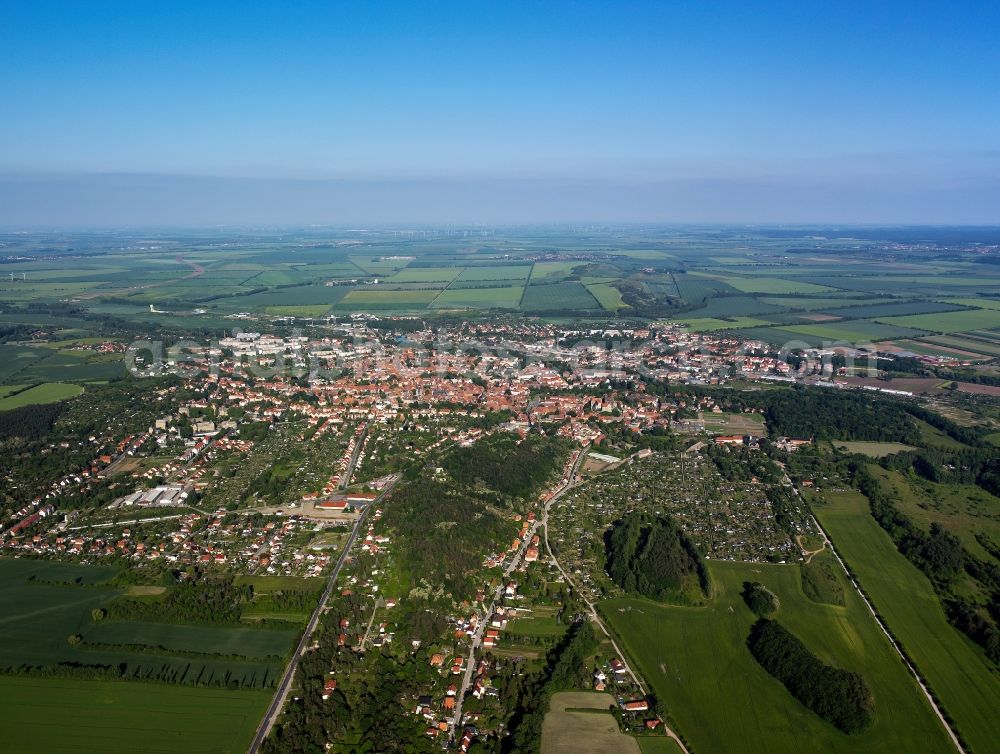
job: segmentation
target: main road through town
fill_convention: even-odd
[[[477,626],[472,638],[462,683],[456,698],[456,704],[451,733],[453,739],[461,727],[463,701],[471,683],[476,664],[476,652],[481,645],[484,634],[504,590],[508,578],[522,562],[527,549],[542,520],[538,518],[526,532],[520,547],[503,570],[503,576],[493,594],[491,603],[486,610],[483,618]],[[576,476],[587,452],[586,446],[580,452],[565,480],[548,499],[545,508],[546,514],[549,506],[574,486]]]
[[[306,651],[326,605],[335,587],[340,572],[349,555],[351,549],[368,516],[369,511],[378,506],[392,490],[399,478],[398,474],[390,482],[377,498],[363,511],[357,520],[334,568],[330,575],[325,589],[290,660],[280,681],[274,696],[248,748],[248,754],[256,754],[279,716],[289,693],[298,665],[299,661]]]

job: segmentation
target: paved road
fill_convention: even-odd
[[[399,478],[398,474],[371,505],[367,506],[357,521],[328,580],[326,587],[287,666],[272,700],[248,748],[248,754],[256,754],[279,716],[284,705],[300,660],[307,648],[325,607],[336,585],[337,579],[369,511],[376,507],[392,490]]]
[[[350,480],[353,474],[370,427],[371,421],[367,420],[361,434],[357,436],[353,452],[349,462],[336,488],[342,490],[346,489],[350,483]]]

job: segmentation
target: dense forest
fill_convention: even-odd
[[[801,641],[776,621],[761,617],[752,627],[747,643],[753,656],[767,672],[783,683],[792,695],[806,707],[845,733],[851,734],[863,731],[871,725],[874,715],[874,702],[868,685],[859,674],[827,665],[809,651]]]
[[[533,437],[518,443],[514,436],[504,434],[483,439],[474,446],[452,450],[441,461],[446,476],[429,467],[422,470],[416,479],[400,486],[386,504],[385,520],[398,536],[398,548],[405,561],[410,581],[407,587],[427,590],[427,594],[448,595],[460,599],[469,597],[476,583],[472,576],[481,568],[484,557],[513,540],[516,534],[513,514],[517,500],[535,497],[558,471],[565,455],[563,442],[543,437]]]
[[[62,402],[38,405],[29,405],[0,412],[0,443],[16,439],[22,442],[28,442],[38,440],[48,432],[62,412],[63,406]]]
[[[910,415],[901,403],[883,398],[875,399],[860,392],[795,388],[790,390],[773,391],[762,399],[765,406],[765,417],[773,435],[853,441],[891,441],[915,444],[919,442],[919,433]]]
[[[629,514],[615,523],[605,536],[607,570],[612,579],[627,592],[640,594],[656,601],[690,602],[692,590],[704,597],[709,593],[708,571],[693,543],[673,521],[667,518],[653,518],[637,512]]]
[[[484,438],[470,447],[460,448],[449,454],[443,461],[443,466],[458,484],[469,488],[479,483],[506,496],[526,498],[536,493],[558,468],[566,453],[562,444],[548,438],[534,435],[521,440],[513,435],[504,433]]]

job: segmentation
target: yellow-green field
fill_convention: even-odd
[[[85,390],[82,386],[62,383],[44,383],[0,399],[0,411],[8,410],[29,405],[52,403],[78,396]]]

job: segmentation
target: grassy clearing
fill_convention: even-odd
[[[553,695],[548,712],[544,718],[541,742],[541,754],[604,754],[612,751],[624,754],[640,754],[640,748],[635,738],[622,734],[615,719],[610,713],[602,714],[579,710],[606,710],[616,702],[611,695],[605,693],[583,692],[561,692]]]
[[[140,751],[152,754],[179,752],[244,752],[269,701],[270,695],[252,691],[227,691],[134,683],[0,677],[0,727],[4,730],[2,749],[23,754],[64,751],[69,741],[73,750],[125,754]]]
[[[830,551],[823,551],[813,556],[808,563],[804,562],[800,564],[803,594],[815,602],[832,605],[846,606],[846,586],[842,570]]]
[[[858,453],[875,458],[881,458],[898,453],[917,449],[913,446],[895,442],[875,442],[853,441],[837,441],[832,444],[839,449],[851,453]]]
[[[539,607],[531,614],[519,617],[509,623],[506,634],[513,636],[524,636],[553,637],[560,636],[567,630],[567,626],[557,622],[554,610]]]
[[[897,551],[891,540],[870,515],[867,500],[857,492],[824,493],[825,503],[814,505],[814,511],[838,550],[853,570],[875,606],[939,698],[973,752],[993,752],[1000,737],[1000,717],[994,713],[1000,705],[1000,677],[990,668],[980,650],[949,624],[930,583],[918,569]],[[927,751],[927,746],[916,744],[914,750]]]
[[[703,420],[707,431],[720,434],[751,434],[757,436],[765,436],[767,432],[763,415],[748,413],[719,413],[703,412],[699,415]]]
[[[925,699],[855,592],[845,591],[845,607],[817,603],[803,594],[798,566],[712,562],[709,566],[716,593],[711,605],[701,608],[667,606],[636,599],[617,599],[601,603],[601,608],[643,674],[694,751],[721,751],[752,754],[764,751],[879,752],[890,751],[950,752],[950,744]],[[864,733],[848,736],[803,707],[782,686],[756,663],[745,644],[755,617],[739,595],[744,581],[759,581],[779,597],[781,607],[775,616],[825,662],[863,674],[875,698],[876,719],[872,727]]]
[[[920,434],[921,444],[930,447],[938,447],[948,449],[960,449],[966,446],[942,431],[920,419],[914,418],[913,420]]]
[[[248,584],[253,586],[255,594],[260,594],[281,591],[318,591],[324,587],[326,579],[319,577],[303,577],[276,575],[241,575],[236,578],[236,584]]]
[[[57,402],[78,396],[84,392],[83,386],[61,383],[43,383],[0,400],[0,411],[8,410],[25,406]]]
[[[642,754],[681,754],[682,750],[674,740],[665,736],[657,737],[649,736],[645,736],[637,739]]]
[[[934,483],[915,476],[905,476],[901,473],[874,467],[870,470],[896,501],[901,510],[912,520],[927,531],[933,523],[938,523],[960,538],[966,547],[980,557],[989,560],[993,558],[975,538],[976,533],[983,532],[995,541],[1000,541],[1000,500],[976,485],[948,484]]]

